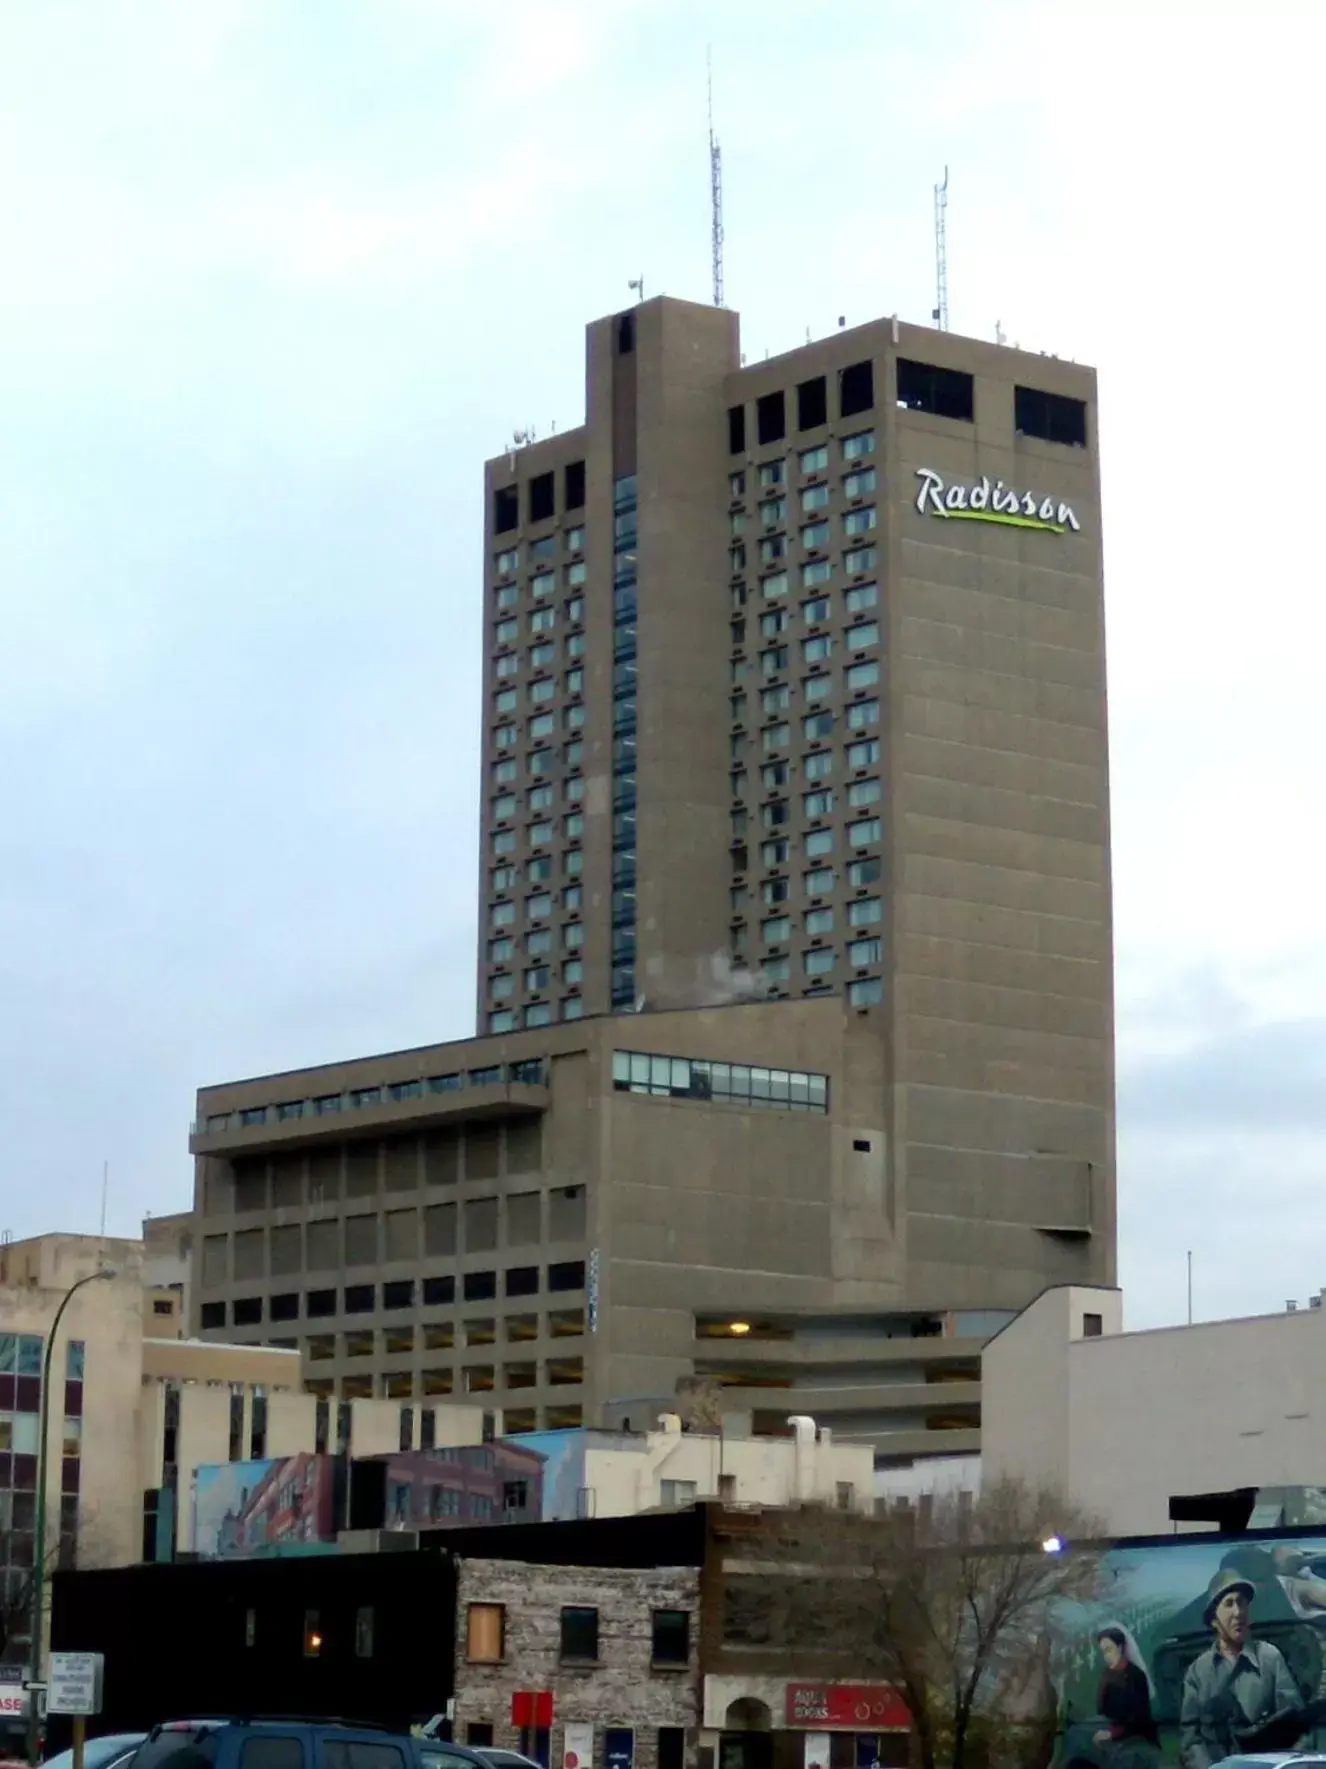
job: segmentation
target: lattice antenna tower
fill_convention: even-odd
[[[714,131],[712,69],[712,51],[707,51],[708,129],[711,182],[711,239],[713,304],[718,307],[724,306],[724,287],[723,256],[724,234],[722,210],[722,170],[721,147]]]
[[[939,330],[949,330],[947,270],[946,214],[947,210],[949,170],[946,165],[942,182],[934,185],[934,215],[936,262],[936,281],[937,303],[933,311],[933,318]]]

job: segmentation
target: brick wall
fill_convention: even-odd
[[[696,1569],[634,1570],[540,1566],[500,1561],[465,1560],[459,1566],[454,1737],[465,1743],[471,1723],[492,1724],[494,1745],[519,1748],[521,1739],[511,1723],[511,1696],[521,1690],[552,1690],[555,1700],[550,1759],[553,1769],[562,1769],[563,1729],[568,1721],[594,1724],[594,1766],[604,1765],[604,1728],[634,1728],[636,1769],[658,1769],[658,1729],[685,1728],[685,1764],[694,1764],[698,1713],[699,1582]],[[504,1661],[498,1664],[471,1664],[467,1658],[467,1616],[470,1603],[501,1604],[505,1610]],[[560,1662],[561,1614],[563,1607],[590,1607],[599,1611],[599,1660],[592,1667]],[[652,1612],[659,1609],[686,1610],[690,1616],[690,1663],[684,1668],[656,1668],[652,1661]]]

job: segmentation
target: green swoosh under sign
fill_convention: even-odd
[[[1062,535],[1068,532],[1066,525],[1049,522],[1036,518],[993,512],[943,508],[930,512],[945,519],[970,520],[1043,531]]]

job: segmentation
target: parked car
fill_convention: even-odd
[[[1316,1752],[1266,1752],[1231,1756],[1214,1765],[1212,1769],[1326,1769],[1326,1756]]]
[[[536,1761],[516,1751],[490,1746],[467,1746],[432,1738],[420,1739],[420,1750],[424,1769],[542,1769]]]
[[[424,1769],[418,1738],[348,1721],[300,1718],[213,1718],[167,1721],[152,1728],[125,1769],[248,1769],[254,1760],[245,1748],[256,1739],[266,1746],[260,1757],[267,1769],[274,1769],[279,1754],[279,1769]],[[277,1740],[283,1748],[274,1753],[271,1747]]]
[[[141,1732],[109,1734],[87,1739],[83,1755],[84,1769],[123,1769],[148,1735]],[[44,1760],[44,1769],[73,1769],[73,1749],[68,1749]]]

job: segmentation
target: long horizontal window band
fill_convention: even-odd
[[[301,1118],[311,1118],[420,1098],[425,1093],[446,1093],[474,1086],[488,1086],[507,1082],[538,1086],[545,1080],[544,1065],[541,1059],[530,1059],[506,1065],[495,1065],[401,1082],[350,1089],[339,1094],[324,1095],[211,1114],[193,1123],[193,1133],[215,1132]]]
[[[828,1110],[828,1079],[826,1075],[743,1064],[691,1059],[617,1050],[613,1057],[614,1090],[681,1099],[703,1100],[782,1110],[824,1112]]]

